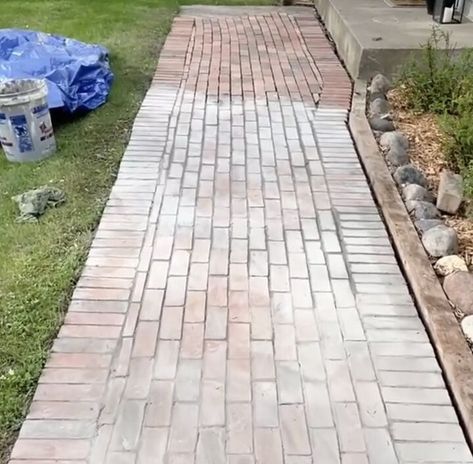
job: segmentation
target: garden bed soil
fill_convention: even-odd
[[[437,191],[441,170],[451,168],[444,155],[443,147],[445,136],[439,125],[438,116],[433,114],[418,114],[406,108],[401,89],[397,88],[388,93],[388,97],[392,107],[393,118],[397,129],[405,134],[409,139],[410,144],[409,153],[412,163],[424,173],[429,183],[429,187],[435,192]],[[459,214],[453,216],[447,215],[444,218],[447,225],[455,229],[459,240],[459,254],[463,257],[470,268],[473,264],[473,199],[465,200]]]

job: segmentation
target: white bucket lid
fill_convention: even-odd
[[[47,96],[47,87],[44,79],[12,79],[8,80],[0,80],[0,106],[13,106],[30,102],[35,99],[41,98]]]

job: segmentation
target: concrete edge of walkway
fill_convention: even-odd
[[[362,164],[394,245],[399,261],[412,292],[420,315],[432,342],[471,450],[473,450],[473,356],[454,314],[404,205],[395,183],[379,150],[365,114],[366,102],[366,82],[358,79],[355,83],[349,126]]]

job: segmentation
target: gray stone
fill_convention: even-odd
[[[435,263],[434,268],[438,275],[442,276],[446,276],[451,274],[455,272],[464,271],[468,271],[468,268],[463,258],[457,255],[450,255],[441,258]]]
[[[431,203],[424,201],[407,200],[406,203],[406,207],[410,214],[412,214],[416,220],[434,219],[438,219],[440,217],[440,213],[436,207]]]
[[[402,190],[402,196],[405,201],[422,201],[433,202],[433,194],[425,188],[419,185],[415,184],[407,184]]]
[[[447,296],[454,305],[458,309],[466,315],[473,315],[473,274],[464,271],[460,271],[449,275],[444,279],[443,287]]]
[[[370,92],[369,97],[369,101],[371,102],[379,98],[385,99],[386,101],[386,97],[384,93],[382,92]]]
[[[463,181],[462,176],[453,173],[447,170],[443,170],[440,175],[440,180],[437,201],[437,207],[444,212],[451,214],[455,214],[458,210],[463,199]]]
[[[385,148],[389,148],[393,146],[400,145],[407,151],[409,147],[409,143],[408,139],[405,135],[398,131],[388,132],[383,134],[380,138],[379,142],[381,147]]]
[[[392,84],[391,83],[385,76],[381,74],[377,74],[372,80],[370,86],[370,92],[375,93],[375,92],[379,92],[385,94],[392,88]]]
[[[398,185],[402,186],[408,184],[416,184],[421,186],[426,187],[427,181],[425,177],[422,172],[412,165],[408,164],[397,168],[394,174],[394,178]]]
[[[369,120],[371,126],[373,130],[379,131],[382,132],[394,131],[395,129],[393,122],[391,120],[377,116],[372,116]]]
[[[469,342],[473,342],[473,315],[468,315],[470,316],[466,316],[461,322],[461,325],[463,332],[465,336]]]
[[[449,255],[456,254],[458,250],[458,240],[456,232],[451,228],[444,225],[439,225],[426,231],[422,237],[423,244],[428,253],[433,257],[441,257]]]
[[[409,156],[404,148],[400,145],[393,145],[389,150],[386,155],[386,159],[390,165],[397,168],[397,167],[409,164],[410,160]]]
[[[423,234],[430,229],[443,224],[442,220],[436,219],[425,219],[423,220],[416,220],[414,224],[419,233]]]
[[[390,106],[388,101],[384,98],[377,98],[370,103],[370,114],[373,115],[383,116],[384,115],[389,114],[390,110]]]

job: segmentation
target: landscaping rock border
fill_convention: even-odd
[[[406,135],[401,132],[383,128],[377,123],[378,119],[383,118],[392,122],[390,112],[391,108],[386,93],[392,87],[385,76],[379,74],[373,78],[369,89],[376,92],[376,102],[384,97],[383,105],[373,105],[373,100],[369,104],[370,125],[373,131],[378,137],[378,143],[385,156],[385,160],[401,192],[408,212],[415,221],[416,228],[421,238],[424,247],[434,263],[440,258],[454,256],[458,253],[458,238],[455,230],[440,222],[441,215],[440,211],[447,214],[456,214],[463,200],[463,182],[461,176],[444,169],[440,175],[438,191],[436,195],[428,190],[427,180],[423,172],[411,164],[409,158],[409,141]],[[473,307],[473,292],[469,306]],[[459,313],[464,313],[462,309],[457,307]],[[463,260],[457,255],[456,260]],[[456,268],[463,267],[457,263]]]
[[[373,134],[383,136],[373,131],[366,116],[367,88],[366,81],[356,81],[349,122],[349,126],[363,166],[368,177],[375,197],[379,205],[402,267],[415,299],[419,313],[431,338],[440,363],[470,445],[473,441],[473,387],[471,383],[473,376],[473,356],[464,334],[428,257],[420,241],[418,232],[412,223],[385,160],[380,154],[380,150]],[[442,224],[441,220],[424,220],[433,222],[437,221],[436,225]]]

